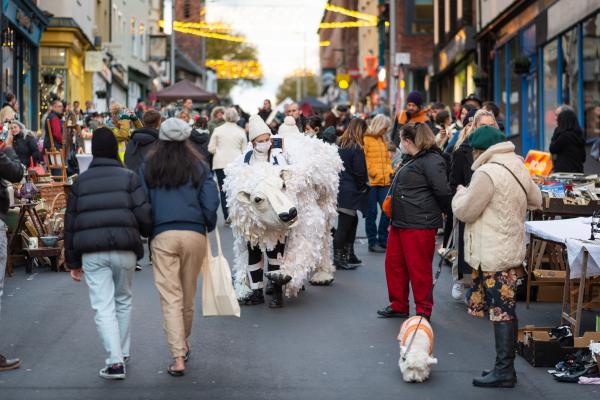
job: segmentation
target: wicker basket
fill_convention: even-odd
[[[38,184],[37,187],[40,192],[40,195],[44,203],[54,205],[51,207],[62,208],[66,208],[67,198],[65,194],[65,184],[61,183],[54,183],[50,184]],[[58,196],[59,194],[63,194],[63,196]]]

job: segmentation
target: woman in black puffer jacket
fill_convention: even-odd
[[[100,372],[100,376],[107,379],[125,379],[125,361],[129,356],[131,303],[132,299],[131,287],[133,274],[137,260],[142,258],[144,253],[140,235],[148,236],[152,230],[151,207],[137,174],[123,167],[119,159],[117,140],[109,128],[99,128],[94,133],[92,140],[93,159],[89,169],[79,176],[70,193],[65,218],[65,234],[64,241],[66,261],[74,281],[80,281],[84,270],[92,307],[96,312],[96,325],[107,354],[106,365]]]
[[[558,115],[557,120],[558,125],[553,134],[549,148],[554,160],[554,168],[553,172],[562,172],[583,173],[583,167],[586,157],[584,136],[579,124],[576,113],[571,108],[563,107]]]
[[[435,238],[437,230],[443,223],[442,213],[447,213],[450,206],[450,189],[448,184],[446,163],[435,143],[435,136],[426,123],[404,125],[400,133],[401,145],[410,157],[398,171],[391,189],[391,224],[389,232],[385,263],[386,275],[390,304],[377,312],[381,317],[408,317],[409,307],[409,284],[411,285],[417,313],[429,319],[433,304],[431,293],[432,285],[432,265],[435,248]]]

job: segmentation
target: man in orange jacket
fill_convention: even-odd
[[[408,123],[427,123],[429,119],[427,115],[428,110],[423,107],[423,99],[421,94],[417,91],[413,91],[408,94],[406,108],[398,114],[398,122],[401,126]]]

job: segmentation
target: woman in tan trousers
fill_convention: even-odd
[[[191,334],[194,312],[194,301],[199,273],[206,256],[206,234],[215,228],[219,201],[219,194],[210,169],[202,157],[191,145],[188,141],[191,131],[190,126],[180,119],[170,118],[161,125],[159,132],[159,140],[155,148],[148,156],[144,170],[144,181],[152,207],[153,225],[151,244],[155,283],[159,293],[164,319],[164,327],[169,347],[174,361],[168,368],[168,373],[173,376],[183,376],[190,353],[189,338]]]

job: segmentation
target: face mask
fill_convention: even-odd
[[[402,154],[407,154],[402,141],[400,141],[399,145],[399,149]]]
[[[254,149],[259,153],[266,153],[270,150],[271,146],[271,142],[269,141],[266,142],[256,143]]]

